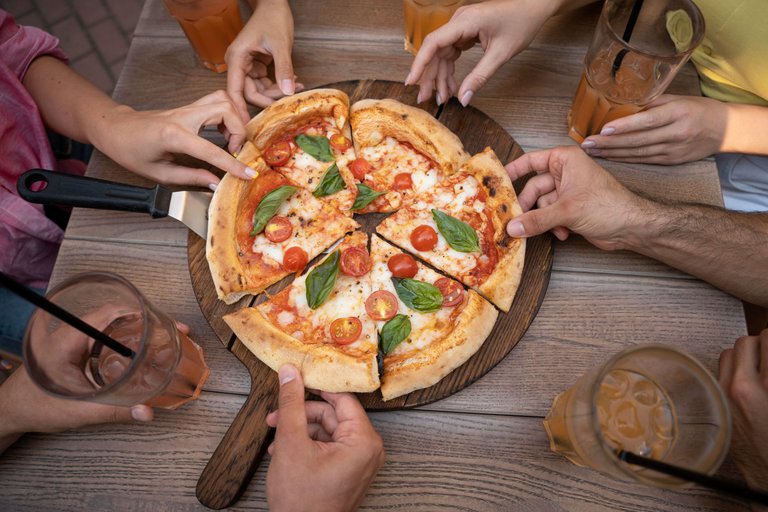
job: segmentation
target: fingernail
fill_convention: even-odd
[[[281,89],[283,93],[287,95],[291,95],[295,93],[295,88],[294,81],[290,79],[283,79],[281,82]]]
[[[441,94],[438,91],[436,94],[436,102],[439,107],[443,102]]]
[[[596,156],[600,154],[601,152],[601,150],[597,148],[588,148],[584,149],[585,152],[586,153],[591,156]]]
[[[610,135],[614,133],[615,132],[615,128],[606,126],[601,130],[600,135]]]
[[[212,183],[208,185],[208,187],[211,191],[215,192],[217,188],[218,185],[216,183]]]
[[[281,386],[294,380],[297,376],[297,372],[296,368],[291,365],[283,365],[279,370],[278,374],[279,380]]]
[[[259,173],[255,170],[249,167],[246,167],[244,172],[248,177],[252,179],[256,177],[258,174]]]
[[[422,93],[420,92],[419,92],[416,100],[418,105],[424,101],[422,97]]]
[[[508,223],[507,228],[507,232],[509,236],[516,237],[520,237],[525,235],[525,231],[524,226],[521,222],[512,222]]]
[[[404,84],[405,85],[407,86],[411,84],[410,83],[412,79],[412,72],[409,72],[409,73],[405,79]]]
[[[584,140],[581,145],[582,148],[591,148],[595,146],[596,145],[595,141],[591,140]]]
[[[136,406],[131,408],[131,415],[134,420],[143,422],[147,422],[152,420],[152,416],[150,407],[145,406]]]
[[[466,107],[468,105],[472,98],[474,93],[472,90],[467,90],[464,94],[461,99],[461,104]]]

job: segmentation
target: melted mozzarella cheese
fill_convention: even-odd
[[[289,325],[295,321],[295,316],[292,312],[288,311],[282,311],[278,314],[277,319],[279,324],[284,327]]]
[[[411,175],[414,193],[417,194],[432,188],[438,183],[438,174],[436,169],[430,169],[426,172],[417,168]]]

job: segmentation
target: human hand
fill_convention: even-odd
[[[129,170],[163,184],[183,184],[214,188],[220,180],[216,175],[206,169],[183,166],[174,161],[174,154],[185,154],[201,160],[243,179],[251,179],[256,173],[222,149],[197,135],[203,126],[218,126],[228,139],[229,152],[237,152],[245,140],[245,128],[229,96],[223,91],[217,91],[206,96],[189,105],[166,111],[136,111],[126,106],[118,106],[104,119],[105,129],[99,131],[99,139],[94,144],[112,159]]]
[[[727,107],[724,103],[710,98],[668,95],[662,95],[641,112],[609,122],[603,128],[600,135],[588,136],[581,145],[589,155],[625,162],[636,162],[671,165],[697,160],[719,152],[723,142],[727,121]]]
[[[742,337],[735,342],[734,347],[725,350],[720,354],[719,381],[730,401],[733,426],[731,453],[734,460],[750,486],[763,490],[768,490],[768,446],[765,442],[765,438],[768,433],[768,328],[756,336]]]
[[[459,8],[450,21],[427,36],[413,62],[408,76],[405,81],[406,85],[419,84],[419,93],[417,99],[419,103],[430,98],[433,90],[437,89],[436,100],[438,105],[455,95],[465,107],[470,102],[473,96],[490,78],[502,64],[527,47],[546,20],[554,14],[554,3],[540,0],[495,0],[470,5]],[[466,76],[457,90],[454,74],[456,61],[462,52],[473,47],[478,41],[485,53],[470,73]]]
[[[267,425],[277,428],[275,439],[268,449],[272,458],[267,475],[267,498],[270,509],[284,511],[306,510],[309,503],[313,511],[354,511],[363,499],[368,488],[385,459],[383,443],[356,397],[348,393],[319,393],[324,401],[304,401],[304,387],[298,369],[285,364],[280,370],[279,410],[267,415]]]
[[[625,237],[630,235],[628,228],[630,218],[634,218],[642,203],[646,201],[628,190],[609,173],[579,149],[573,146],[528,153],[508,164],[506,168],[513,181],[533,171],[538,174],[528,181],[518,198],[524,213],[510,221],[507,227],[508,235],[516,237],[531,237],[551,230],[560,241],[567,239],[570,231],[580,234],[597,247],[608,250],[625,248]],[[532,210],[535,204],[539,209]]]
[[[227,90],[235,104],[242,120],[246,123],[250,118],[245,100],[262,108],[271,104],[276,99],[303,89],[303,84],[296,84],[291,58],[293,39],[293,20],[290,8],[286,0],[258,0],[254,11],[245,26],[228,48],[225,57],[227,65]],[[274,60],[275,68],[275,82],[268,78],[267,66]]]

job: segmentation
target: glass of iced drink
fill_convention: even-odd
[[[47,392],[59,397],[123,406],[142,404],[169,409],[174,409],[198,397],[209,372],[201,348],[176,328],[175,322],[151,304],[131,283],[119,276],[108,273],[88,273],[75,276],[63,282],[47,294],[48,299],[133,351],[133,358],[122,355],[41,309],[35,311],[28,325],[24,341],[24,363],[33,380]]]
[[[179,23],[195,52],[199,60],[205,67],[220,73],[226,71],[227,67],[224,59],[227,48],[236,37],[243,27],[243,23],[237,0],[162,0],[170,13]]]
[[[603,126],[612,120],[638,112],[661,95],[704,36],[704,19],[692,0],[659,0],[655,1],[629,0],[606,0],[584,61],[584,69],[567,120],[570,137],[580,143],[588,136],[600,133]]]
[[[464,4],[464,0],[403,0],[404,22],[404,45],[406,50],[415,55],[418,51],[424,39],[428,34],[449,21],[457,9]]]
[[[609,475],[669,488],[685,486],[689,483],[661,473],[621,462],[616,455],[617,449],[712,475],[724,460],[730,444],[731,420],[727,401],[715,378],[694,358],[670,346],[650,344],[633,346],[617,354],[604,365],[585,374],[571,388],[557,396],[544,422],[552,450],[563,455],[575,464],[592,468]]]

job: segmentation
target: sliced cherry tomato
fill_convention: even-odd
[[[412,231],[410,238],[411,243],[416,250],[421,251],[428,251],[433,249],[436,247],[438,239],[437,234],[431,226],[427,225],[420,225]]]
[[[372,169],[371,165],[368,161],[363,158],[357,158],[349,164],[349,168],[355,178],[359,181],[364,181],[366,174],[369,174]]]
[[[400,173],[395,176],[393,185],[393,189],[397,191],[408,190],[413,188],[412,174],[408,173]]]
[[[359,247],[348,247],[342,251],[340,258],[340,268],[341,272],[347,275],[358,277],[362,276],[369,272],[372,266],[370,257],[366,249]]]
[[[439,288],[443,296],[443,307],[453,307],[462,303],[464,299],[464,290],[461,284],[451,279],[443,277],[437,280],[433,285]]]
[[[341,134],[334,134],[329,138],[330,145],[339,151],[344,152],[351,147],[351,142],[348,138]]]
[[[272,242],[281,242],[287,240],[292,235],[293,229],[290,220],[284,216],[276,215],[269,220],[264,230],[265,237]]]
[[[343,345],[352,343],[360,337],[362,330],[362,323],[357,317],[346,317],[344,318],[338,318],[333,321],[330,326],[330,334],[333,341],[338,344]]]
[[[399,253],[392,256],[387,263],[388,268],[395,278],[413,278],[418,271],[418,267],[416,261],[411,255],[403,253]]]
[[[293,272],[299,272],[305,268],[308,262],[308,255],[302,248],[295,246],[286,249],[283,258],[283,267],[286,271]]]
[[[384,290],[379,290],[374,292],[367,298],[365,303],[366,311],[371,318],[375,320],[389,320],[394,317],[397,313],[399,305],[396,296],[391,292]]]
[[[289,141],[280,141],[270,146],[264,153],[264,159],[269,166],[274,167],[278,167],[283,165],[288,162],[288,161],[292,155],[292,150]]]

